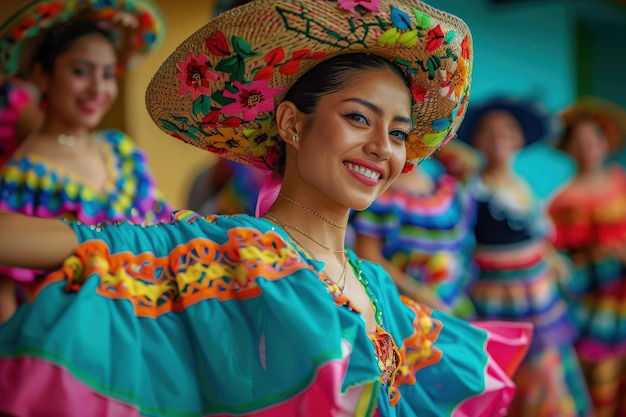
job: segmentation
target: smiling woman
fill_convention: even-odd
[[[60,217],[92,224],[105,220],[112,221],[127,220],[150,223],[169,218],[169,207],[155,187],[154,180],[146,165],[146,158],[127,135],[113,130],[99,131],[95,130],[118,96],[117,78],[119,69],[127,64],[122,55],[141,51],[139,46],[124,47],[117,40],[113,23],[124,10],[124,2],[117,4],[119,8],[65,4],[41,0],[33,2],[16,2],[11,18],[0,29],[2,60],[8,60],[2,70],[7,71],[12,68],[22,76],[27,76],[40,91],[43,120],[40,127],[30,134],[0,169],[0,210],[16,212],[39,217]],[[43,277],[44,271],[0,267],[0,322],[10,316],[17,304],[14,282],[18,283],[17,293],[28,298],[35,282]],[[157,11],[151,3],[141,3],[134,17],[129,12],[124,19],[155,15]],[[144,23],[128,30],[134,35],[151,33]],[[22,52],[31,58],[31,62],[17,62]],[[87,17],[96,12],[98,18]],[[33,26],[20,32],[27,24]]]
[[[279,186],[263,193],[260,215],[201,216],[189,211],[175,212],[170,222],[147,226],[118,223],[93,226],[0,214],[0,264],[57,269],[40,285],[34,302],[24,305],[0,330],[0,375],[12,375],[0,380],[0,411],[14,415],[104,415],[103,410],[118,416],[409,416],[491,416],[504,414],[515,389],[510,378],[527,347],[529,329],[526,325],[481,324],[481,329],[400,296],[387,272],[379,265],[361,260],[344,245],[349,210],[369,206],[403,171],[435,150],[459,126],[470,85],[469,76],[459,79],[461,95],[441,95],[442,71],[420,72],[429,57],[447,71],[454,71],[459,60],[471,68],[470,33],[462,20],[414,0],[382,1],[256,0],[212,19],[180,45],[155,74],[146,94],[148,110],[155,122],[172,136],[225,157],[271,171]],[[444,31],[447,43],[430,41]]]

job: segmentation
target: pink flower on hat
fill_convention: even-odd
[[[256,119],[260,112],[270,112],[274,110],[274,97],[285,89],[283,88],[268,88],[268,80],[258,80],[248,84],[243,84],[234,80],[233,85],[239,90],[234,93],[224,89],[224,97],[235,99],[233,103],[227,105],[222,108],[222,113],[227,114],[236,115],[243,114],[243,120],[247,122]]]
[[[365,9],[375,13],[379,13],[379,0],[338,0],[338,5],[339,9],[349,11],[353,13],[357,13],[355,9],[359,6]]]
[[[218,75],[210,71],[207,62],[209,58],[204,54],[200,54],[196,57],[193,52],[189,52],[185,61],[178,62],[176,66],[179,72],[175,77],[181,81],[179,93],[182,98],[189,91],[193,100],[197,99],[201,95],[211,96],[211,91],[209,85],[211,81],[217,80]]]

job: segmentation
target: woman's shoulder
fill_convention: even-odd
[[[95,137],[108,144],[116,155],[124,157],[138,158],[142,160],[145,159],[145,155],[143,151],[136,143],[130,135],[122,131],[115,129],[106,129],[100,131],[94,132]]]
[[[160,223],[159,227],[173,227],[177,229],[195,231],[203,230],[203,231],[226,235],[231,231],[241,228],[255,230],[261,233],[264,233],[272,229],[271,224],[264,220],[245,214],[230,215],[214,214],[205,216],[191,210],[176,210],[171,213],[171,218],[169,222]]]

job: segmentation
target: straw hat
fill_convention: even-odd
[[[589,96],[580,98],[571,106],[561,113],[561,118],[566,129],[574,125],[574,123],[584,117],[592,117],[604,132],[609,142],[609,153],[614,154],[623,148],[626,137],[626,109],[617,103],[602,98]]]
[[[463,123],[457,133],[459,139],[468,144],[472,145],[472,138],[475,130],[484,115],[492,111],[499,110],[505,111],[511,114],[519,123],[524,135],[525,145],[553,139],[560,129],[560,124],[557,118],[552,114],[543,106],[533,100],[504,96],[496,96],[475,105],[470,103]]]
[[[139,54],[147,54],[160,45],[164,37],[164,23],[159,8],[150,0],[75,0],[71,1],[59,0],[2,0],[0,4],[0,18],[4,20],[0,25],[0,69],[2,74],[12,75],[20,70],[20,65],[28,54],[37,38],[42,31],[58,23],[67,21],[75,17],[86,17],[111,22],[121,17],[123,12],[135,18],[137,26],[132,37],[132,48]]]
[[[470,31],[462,20],[416,0],[255,0],[226,12],[210,21],[178,46],[158,70],[147,88],[146,101],[149,114],[160,128],[176,138],[229,159],[271,170],[278,158],[280,142],[273,119],[275,108],[291,85],[308,69],[325,59],[347,52],[367,52],[379,55],[396,63],[407,75],[410,82],[414,103],[412,111],[414,126],[407,144],[407,159],[418,161],[428,156],[455,132],[463,117],[471,83],[473,55]]]

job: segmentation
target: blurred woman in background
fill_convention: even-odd
[[[147,167],[146,157],[128,135],[116,130],[96,131],[97,127],[118,97],[117,78],[119,71],[127,66],[135,55],[151,50],[159,39],[158,34],[162,27],[158,9],[149,1],[119,2],[114,6],[85,3],[59,3],[44,16],[41,11],[49,4],[44,0],[15,5],[16,11],[4,25],[0,38],[4,49],[2,56],[8,60],[4,69],[27,75],[40,91],[43,120],[39,129],[29,136],[11,156],[0,170],[0,210],[40,217],[62,217],[92,225],[99,222],[128,220],[138,223],[152,223],[169,218],[170,208],[156,187],[154,179]],[[16,307],[13,282],[20,282],[22,292],[26,294],[44,273],[26,269],[0,268],[2,311],[1,321],[9,317]],[[27,22],[37,22],[39,30],[19,31]],[[23,54],[31,58],[29,65],[19,61]],[[28,44],[32,51],[22,49]]]
[[[574,159],[577,169],[576,175],[550,202],[549,213],[556,227],[555,246],[569,257],[573,263],[574,273],[567,288],[572,312],[580,333],[576,346],[590,390],[597,417],[616,417],[626,415],[626,172],[618,164],[605,165],[606,158],[620,149],[626,138],[626,111],[617,104],[596,98],[583,98],[565,111],[562,116],[566,128],[557,146]]]
[[[583,377],[573,348],[576,332],[558,285],[558,280],[567,278],[566,264],[551,246],[549,239],[549,224],[543,207],[524,180],[513,171],[512,160],[517,151],[528,144],[549,138],[554,132],[554,118],[533,102],[505,97],[496,97],[470,107],[458,134],[459,138],[474,146],[484,157],[483,169],[467,185],[477,202],[477,214],[474,230],[476,242],[474,257],[480,271],[479,276],[470,293],[480,319],[519,321],[529,322],[534,324],[533,338],[529,352],[514,379],[519,389],[510,409],[509,416],[589,416],[590,405]]]

